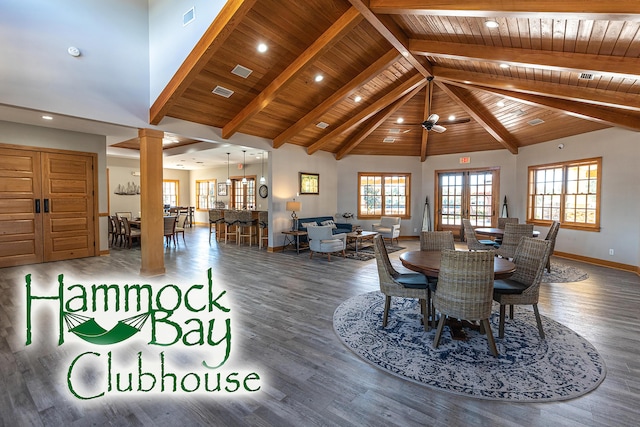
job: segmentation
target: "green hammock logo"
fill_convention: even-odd
[[[105,329],[97,323],[95,319],[81,315],[65,312],[64,317],[68,330],[85,341],[93,344],[104,345],[115,344],[129,339],[142,329],[150,313],[144,313],[125,319],[119,321],[114,327],[109,330]]]

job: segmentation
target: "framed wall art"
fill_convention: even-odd
[[[217,186],[217,195],[220,196],[227,196],[227,187],[226,183],[218,183]]]
[[[299,193],[304,194],[319,195],[319,174],[299,172]]]

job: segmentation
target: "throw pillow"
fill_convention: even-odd
[[[310,222],[306,223],[302,223],[302,227],[305,228],[316,226],[317,226],[317,223],[315,222]]]
[[[333,229],[337,228],[333,220],[326,220],[321,222],[321,225],[325,226],[330,225]]]

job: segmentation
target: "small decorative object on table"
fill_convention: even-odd
[[[347,212],[346,212],[342,214],[342,217],[346,219],[348,223],[354,217],[353,213]]]
[[[358,235],[362,234],[363,231],[361,227],[357,227],[355,230],[355,231]]]

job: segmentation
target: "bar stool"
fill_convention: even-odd
[[[225,245],[231,237],[238,240],[237,235],[238,211],[232,210],[225,210],[224,213],[225,235]]]
[[[262,249],[265,240],[268,248],[268,211],[260,211],[258,215],[259,237],[259,248]]]
[[[238,211],[237,244],[239,245],[244,238],[249,237],[249,246],[253,245],[252,244],[252,240],[257,237],[257,220],[253,218],[253,211],[244,210],[242,211]]]
[[[212,233],[216,233],[216,241],[220,241],[220,234],[224,234],[224,228],[220,226],[224,223],[224,215],[222,210],[218,209],[209,209],[209,241],[210,243]]]

